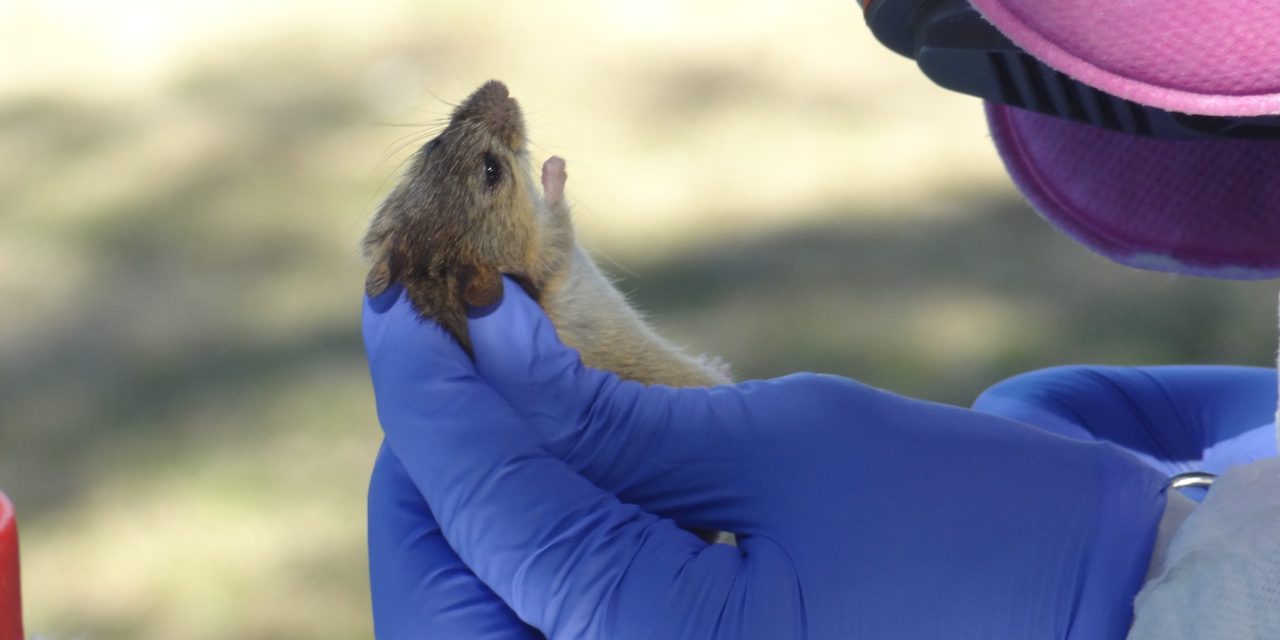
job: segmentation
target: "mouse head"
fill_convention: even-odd
[[[374,264],[366,280],[366,294],[380,295],[393,281],[410,279],[437,283],[442,287],[459,287],[463,301],[470,305],[483,305],[496,300],[501,290],[499,271],[519,272],[532,253],[531,245],[537,234],[537,193],[526,151],[526,134],[521,110],[502,83],[491,79],[455,108],[446,128],[417,152],[407,173],[379,209],[364,240],[364,254]],[[434,309],[419,309],[427,316]]]

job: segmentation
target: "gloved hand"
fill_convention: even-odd
[[[532,300],[508,281],[503,302],[471,318],[474,363],[438,326],[420,320],[399,288],[365,302],[364,332],[379,414],[389,449],[380,456],[371,491],[371,568],[379,637],[527,637],[531,633],[505,614],[488,589],[525,622],[553,638],[1121,638],[1126,631],[1164,502],[1165,477],[1110,444],[1072,440],[992,415],[900,397],[841,378],[804,374],[710,389],[649,388],[581,365]],[[738,534],[739,547],[707,544],[682,527],[729,530]]]

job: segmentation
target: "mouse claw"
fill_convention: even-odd
[[[563,198],[564,188],[567,179],[566,166],[564,159],[557,156],[552,156],[543,163],[541,179],[546,204],[553,206],[559,204]]]

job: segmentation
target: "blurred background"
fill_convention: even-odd
[[[356,248],[366,222],[428,127],[486,78],[504,79],[527,111],[535,161],[562,154],[582,240],[668,336],[730,361],[741,378],[811,370],[844,374],[900,392],[963,405],[999,378],[1028,369],[1070,362],[1271,364],[1276,332],[1274,285],[1179,278],[1113,266],[1072,243],[1035,216],[1013,191],[991,147],[977,101],[938,90],[872,39],[853,0],[588,2],[224,0],[220,2],[9,0],[0,12],[0,283],[0,486],[18,505],[28,632],[58,638],[365,638],[371,635],[364,546],[364,490],[379,434],[357,328],[364,269]]]

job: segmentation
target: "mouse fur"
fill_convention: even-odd
[[[543,164],[539,182],[535,182],[527,150],[527,133],[520,107],[503,83],[491,79],[455,108],[446,127],[416,152],[405,175],[377,209],[361,247],[371,266],[365,283],[366,294],[374,297],[399,281],[417,310],[450,332],[470,355],[471,347],[466,321],[466,307],[495,303],[502,294],[501,274],[511,275],[541,304],[564,343],[577,350],[586,366],[608,370],[641,383],[674,386],[711,386],[731,382],[726,365],[718,361],[686,354],[652,330],[576,240],[564,187],[567,177],[564,160],[553,156]]]

